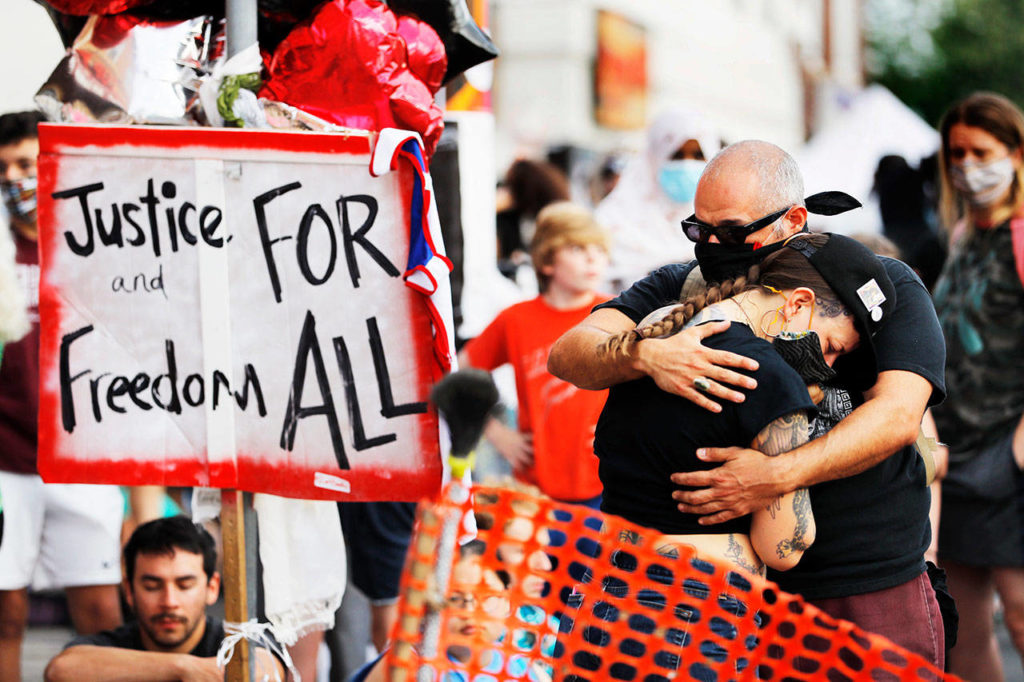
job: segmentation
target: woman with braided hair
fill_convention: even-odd
[[[672,335],[686,327],[723,319],[732,323],[725,332],[708,338],[705,343],[755,359],[760,368],[750,373],[759,387],[740,403],[724,403],[721,413],[711,413],[674,394],[662,390],[648,377],[613,386],[597,426],[595,444],[604,491],[602,510],[661,532],[658,545],[667,554],[680,544],[693,545],[703,555],[727,561],[755,573],[763,574],[765,565],[781,571],[793,567],[814,540],[815,528],[808,491],[803,489],[779,497],[771,505],[747,516],[712,526],[699,525],[697,516],[678,512],[671,498],[670,474],[675,471],[707,469],[718,465],[701,462],[696,456],[697,446],[750,446],[772,457],[809,441],[817,411],[807,388],[811,386],[820,401],[825,391],[818,386],[834,377],[831,367],[837,357],[855,350],[875,367],[871,337],[896,302],[893,287],[881,262],[864,246],[843,236],[800,234],[741,277],[712,285],[705,293],[652,313],[634,329],[607,340],[607,351],[626,354],[639,339]]]

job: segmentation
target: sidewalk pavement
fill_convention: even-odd
[[[26,633],[22,662],[23,682],[42,682],[46,663],[60,651],[73,634],[71,628],[60,626],[31,626]],[[1024,682],[1024,671],[1020,658],[1014,649],[1000,613],[997,617],[996,630],[1004,666],[1005,682]]]

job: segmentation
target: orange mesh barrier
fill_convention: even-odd
[[[640,682],[752,680],[953,680],[918,656],[848,622],[833,619],[799,597],[779,591],[773,583],[725,564],[698,558],[690,547],[668,557],[655,551],[656,532],[583,507],[561,504],[503,488],[473,487],[473,503],[450,501],[465,489],[446,490],[442,500],[421,504],[403,579],[399,617],[388,659],[389,681],[494,682],[507,679]],[[464,520],[470,511],[476,512],[477,541],[459,546],[457,537],[465,534]]]

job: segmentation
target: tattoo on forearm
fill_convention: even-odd
[[[781,507],[782,497],[780,496],[774,499],[770,505],[766,506],[766,510],[770,516],[774,521],[778,512],[781,511]]]
[[[629,530],[622,530],[619,534],[619,540],[628,544],[637,545],[640,543],[641,538],[638,532]]]
[[[661,555],[670,558],[677,559],[679,556],[679,549],[677,544],[669,543],[656,548],[656,552]]]
[[[732,560],[735,564],[746,570],[756,574],[759,570],[748,558],[742,545],[736,539],[733,533],[728,533],[727,547],[725,553],[728,558]]]
[[[802,489],[794,492],[793,503],[793,508],[795,519],[794,533],[790,539],[780,541],[777,546],[776,551],[779,558],[785,558],[797,551],[806,551],[809,547],[806,536],[812,516],[812,512],[808,489]]]
[[[752,447],[769,456],[775,456],[793,449],[809,440],[810,426],[806,412],[801,410],[778,418],[765,427],[754,440]]]

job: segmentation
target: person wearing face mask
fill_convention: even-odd
[[[36,211],[37,156],[39,152],[37,125],[44,118],[34,111],[0,115],[0,190],[9,216],[11,236],[15,246],[16,275],[28,306],[31,329],[23,339],[5,346],[0,368],[0,494],[4,509],[4,537],[0,549],[0,682],[20,679],[20,649],[29,609],[28,586],[37,580],[48,586],[64,588],[73,625],[79,634],[90,634],[120,625],[122,618],[117,586],[120,580],[120,536],[124,504],[117,486],[44,484],[36,470],[39,367],[38,257]]]
[[[697,182],[708,158],[719,150],[721,140],[708,122],[698,113],[681,109],[672,109],[664,112],[654,119],[648,131],[645,150],[627,163],[614,189],[595,209],[595,217],[612,235],[611,259],[607,275],[612,289],[618,291],[662,265],[692,257],[692,247],[677,238],[679,221],[691,213]]]
[[[815,524],[807,488],[788,493],[752,514],[715,526],[701,526],[696,514],[680,514],[672,500],[672,472],[710,468],[695,457],[695,448],[705,444],[754,446],[769,455],[778,455],[809,439],[815,409],[806,387],[813,386],[818,397],[824,396],[818,385],[834,378],[834,360],[861,347],[873,363],[872,337],[895,307],[895,293],[882,263],[863,245],[840,235],[797,235],[742,276],[723,280],[699,295],[652,313],[634,329],[611,337],[605,343],[610,354],[628,355],[640,339],[659,338],[714,320],[728,320],[730,328],[710,338],[709,345],[758,359],[759,368],[751,374],[761,388],[742,403],[727,403],[721,413],[709,413],[686,399],[660,389],[649,376],[613,386],[598,424],[594,446],[605,491],[602,510],[662,532],[658,545],[694,545],[702,554],[733,563],[752,572],[762,574],[765,566],[784,571],[795,566],[814,540]]]
[[[1024,654],[1024,474],[1024,268],[1024,114],[1006,98],[992,93],[976,93],[950,107],[940,126],[941,209],[950,235],[950,255],[932,294],[947,342],[946,381],[950,397],[933,411],[939,435],[949,448],[949,470],[943,481],[938,555],[949,576],[949,585],[960,612],[962,633],[951,655],[951,670],[967,680],[1001,680],[1003,676],[993,625],[995,590],[999,594],[1008,631],[1018,652]]]
[[[859,348],[833,361],[837,376],[825,383],[824,418],[819,414],[810,441],[774,457],[748,447],[722,447],[716,442],[698,443],[696,455],[709,469],[672,473],[671,496],[681,513],[701,515],[701,527],[725,523],[770,505],[779,496],[807,487],[814,504],[816,539],[797,565],[786,572],[767,572],[785,591],[797,593],[826,612],[884,636],[941,667],[944,661],[944,623],[924,559],[930,536],[926,463],[913,448],[926,406],[943,400],[945,345],[927,289],[908,266],[891,258],[879,259],[894,286],[895,305],[884,326],[873,337],[874,359]],[[760,386],[751,374],[760,362],[719,346],[712,338],[733,326],[728,320],[686,328],[673,336],[641,338],[625,354],[608,352],[607,339],[630,330],[649,313],[716,282],[740,275],[784,246],[787,239],[806,230],[808,212],[837,213],[857,206],[846,194],[828,193],[804,198],[802,173],[790,155],[771,143],[749,140],[728,146],[710,161],[697,186],[694,214],[683,223],[686,235],[697,241],[696,262],[666,265],[638,282],[562,336],[550,350],[549,372],[587,390],[605,388],[647,376],[662,389],[717,414],[772,388]]]

